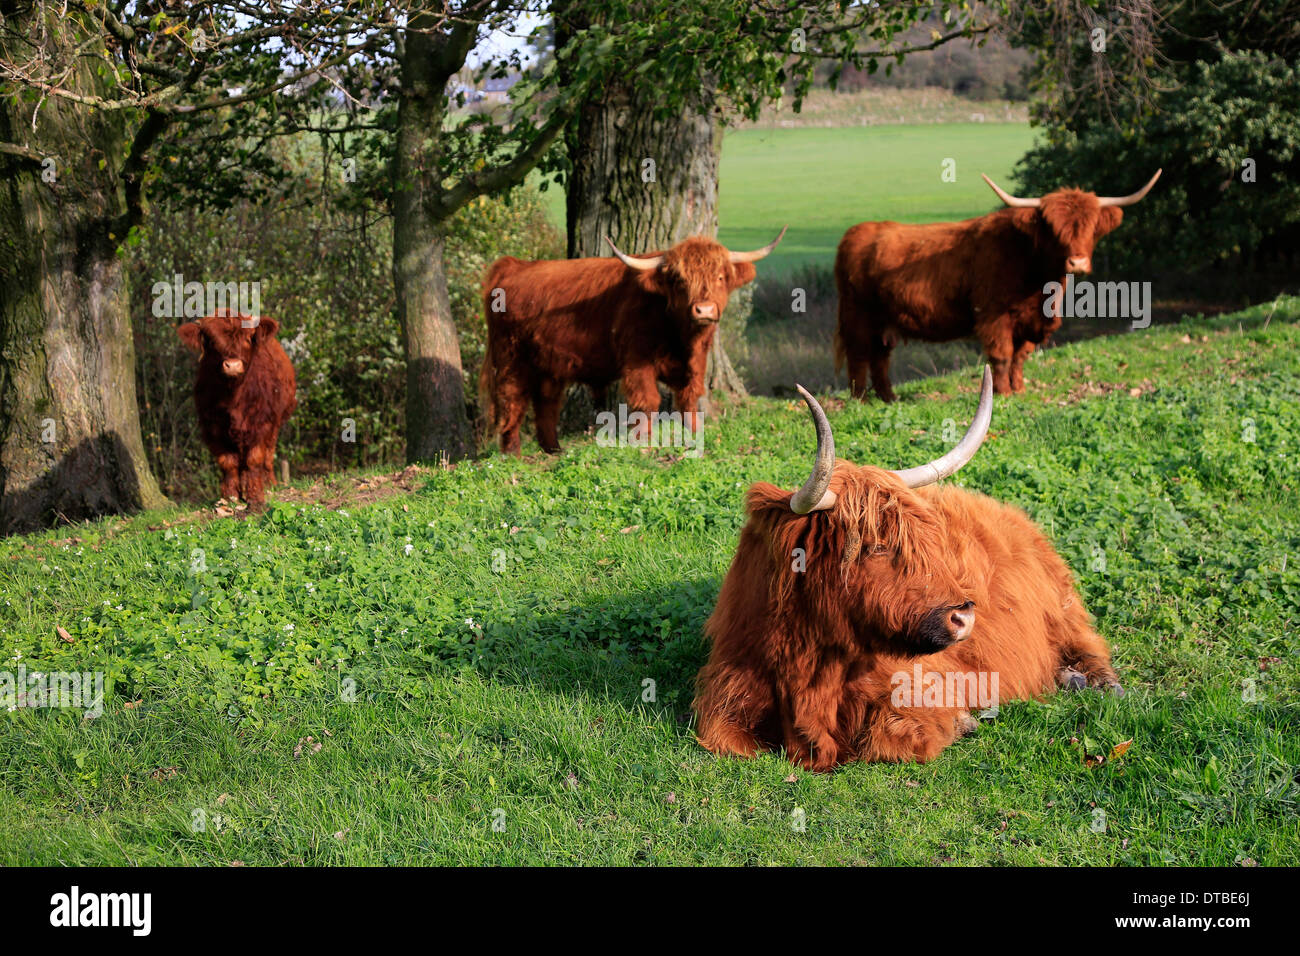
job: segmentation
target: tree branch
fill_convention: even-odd
[[[441,192],[435,201],[440,218],[449,217],[475,197],[515,186],[522,182],[530,171],[553,144],[564,129],[570,117],[567,113],[561,113],[553,116],[528,145],[522,149],[508,162],[465,175],[455,186]]]

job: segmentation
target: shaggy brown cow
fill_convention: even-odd
[[[794,495],[764,482],[750,487],[748,520],[706,631],[712,640],[710,657],[696,679],[697,737],[714,753],[746,756],[782,746],[791,761],[822,772],[849,761],[928,761],[974,724],[970,708],[1044,695],[1057,686],[1104,686],[1122,694],[1105,641],[1094,632],[1067,565],[1023,512],[962,488],[932,484],[961,467],[979,449],[992,417],[992,377],[986,366],[979,410],[967,434],[952,451],[932,463],[898,472],[835,461],[831,429],[818,403],[800,387],[817,427],[818,447],[813,474]],[[991,685],[992,701],[976,699]]]
[[[570,383],[584,383],[599,395],[613,382],[621,380],[629,409],[651,415],[660,409],[659,380],[669,385],[687,426],[696,431],[698,403],[703,394],[707,355],[731,292],[756,278],[753,263],[767,256],[784,236],[785,228],[771,244],[753,252],[733,252],[708,237],[689,237],[666,251],[638,258],[623,254],[607,239],[617,258],[528,261],[504,256],[491,266],[484,283],[484,308],[488,329],[487,349],[480,377],[480,397],[506,454],[520,453],[519,428],[529,402],[533,405],[539,443],[546,452],[558,452],[557,422],[564,395]]]
[[[177,328],[180,339],[199,356],[195,390],[195,400],[202,437],[222,473],[221,496],[227,498],[241,497],[254,509],[265,505],[264,484],[274,485],[273,463],[280,428],[296,407],[296,379],[291,361],[276,337],[278,322],[265,316],[258,319],[223,311]]]
[[[994,389],[999,394],[1024,391],[1023,362],[1061,323],[1059,298],[1045,315],[1045,285],[1068,274],[1089,273],[1094,243],[1121,224],[1123,207],[1140,201],[1160,177],[1160,169],[1141,190],[1125,197],[1103,197],[1076,189],[1061,189],[1040,198],[1015,198],[984,177],[1008,208],[962,222],[916,225],[887,222],[864,222],[848,230],[839,245],[835,267],[838,296],[838,324],[835,342],[836,370],[847,364],[853,395],[864,398],[868,369],[877,395],[887,403],[896,399],[889,380],[890,351],[902,340],[946,341],[974,334],[982,344],[994,371]]]

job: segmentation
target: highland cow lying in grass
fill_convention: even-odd
[[[986,367],[980,404],[968,433],[954,449],[934,462],[898,472],[835,461],[832,430],[819,404],[800,387],[817,427],[818,447],[813,473],[795,494],[766,483],[752,485],[748,498],[749,519],[706,630],[712,641],[710,658],[697,677],[697,733],[702,744],[716,753],[752,756],[759,750],[783,748],[791,761],[821,772],[851,761],[928,761],[975,724],[970,709],[1045,694],[1057,687],[1106,687],[1122,694],[1105,641],[1093,630],[1069,569],[1025,513],[971,491],[933,484],[969,462],[983,441],[991,420],[993,382]]]

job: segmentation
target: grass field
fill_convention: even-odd
[[[966,123],[852,126],[839,128],[733,129],[724,138],[719,180],[719,239],[731,248],[755,248],[767,244],[785,223],[791,227],[779,248],[759,267],[759,280],[784,278],[801,265],[816,264],[831,268],[837,244],[847,228],[861,221],[880,219],[917,222],[963,219],[990,211],[999,202],[979,176],[984,172],[1004,184],[1010,182],[1010,170],[1032,143],[1033,131],[1024,123]],[[556,225],[563,229],[564,207],[562,191],[550,189],[546,194]],[[956,161],[956,182],[941,180],[942,162],[950,158]]]
[[[991,440],[955,481],[1027,509],[1074,567],[1129,692],[1122,700],[1086,692],[1003,706],[1000,716],[926,766],[855,765],[824,777],[795,770],[777,753],[751,761],[718,760],[696,746],[690,724],[691,679],[707,653],[701,631],[734,548],[747,484],[761,478],[793,487],[807,472],[813,435],[801,405],[758,398],[712,422],[702,459],[607,448],[574,438],[560,457],[490,458],[430,472],[422,489],[336,510],[279,499],[263,517],[157,513],[0,541],[0,668],[105,671],[110,685],[102,717],[88,720],[69,710],[0,710],[0,864],[556,863],[927,864],[1300,864],[1300,504],[1300,298],[1232,316],[1081,342],[1036,357],[1027,368],[1028,394],[996,402]],[[976,370],[902,386],[899,406],[830,403],[841,456],[898,467],[935,456],[947,417],[965,425],[975,404]]]

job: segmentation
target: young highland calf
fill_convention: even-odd
[[[752,757],[758,750],[783,748],[791,761],[821,772],[851,761],[928,761],[975,724],[970,710],[1046,694],[1056,687],[1105,687],[1122,694],[1105,642],[1093,629],[1068,567],[1023,512],[970,491],[932,484],[966,464],[982,443],[992,416],[992,376],[986,367],[978,411],[968,433],[952,451],[932,463],[898,472],[835,461],[832,431],[820,405],[800,387],[817,429],[817,456],[812,475],[794,495],[764,482],[750,487],[747,524],[706,630],[712,641],[711,655],[697,677],[697,733],[702,744],[716,753]]]
[[[1041,197],[1015,198],[984,177],[1008,208],[960,222],[925,224],[865,222],[848,229],[839,246],[835,266],[838,295],[838,324],[835,340],[836,367],[847,364],[853,395],[864,397],[869,373],[876,394],[887,403],[895,399],[888,372],[892,349],[903,340],[946,341],[973,335],[978,338],[993,369],[996,393],[1023,392],[1023,363],[1061,325],[1061,297],[1049,301],[1044,287],[1069,275],[1090,273],[1094,243],[1120,225],[1124,208],[1141,200],[1160,176],[1159,170],[1142,189],[1126,197],[1106,197],[1076,189],[1061,189]]]
[[[484,282],[484,310],[489,335],[479,383],[481,402],[506,454],[520,454],[520,425],[530,402],[533,408],[539,443],[546,452],[558,452],[557,422],[565,393],[571,383],[587,384],[600,396],[615,381],[621,381],[630,409],[651,416],[660,409],[659,380],[671,387],[685,426],[698,435],[697,408],[703,394],[707,355],[731,292],[755,279],[754,262],[768,255],[784,235],[784,229],[771,244],[759,250],[735,253],[708,237],[689,237],[665,252],[640,257],[628,256],[609,243],[618,258],[524,261],[505,256],[491,265]]]
[[[265,316],[259,319],[221,311],[198,322],[188,322],[177,328],[180,339],[200,356],[194,395],[202,437],[221,471],[221,496],[230,499],[241,496],[253,509],[265,504],[264,485],[274,485],[273,463],[280,428],[296,407],[296,384],[293,366],[276,336],[278,322]]]

